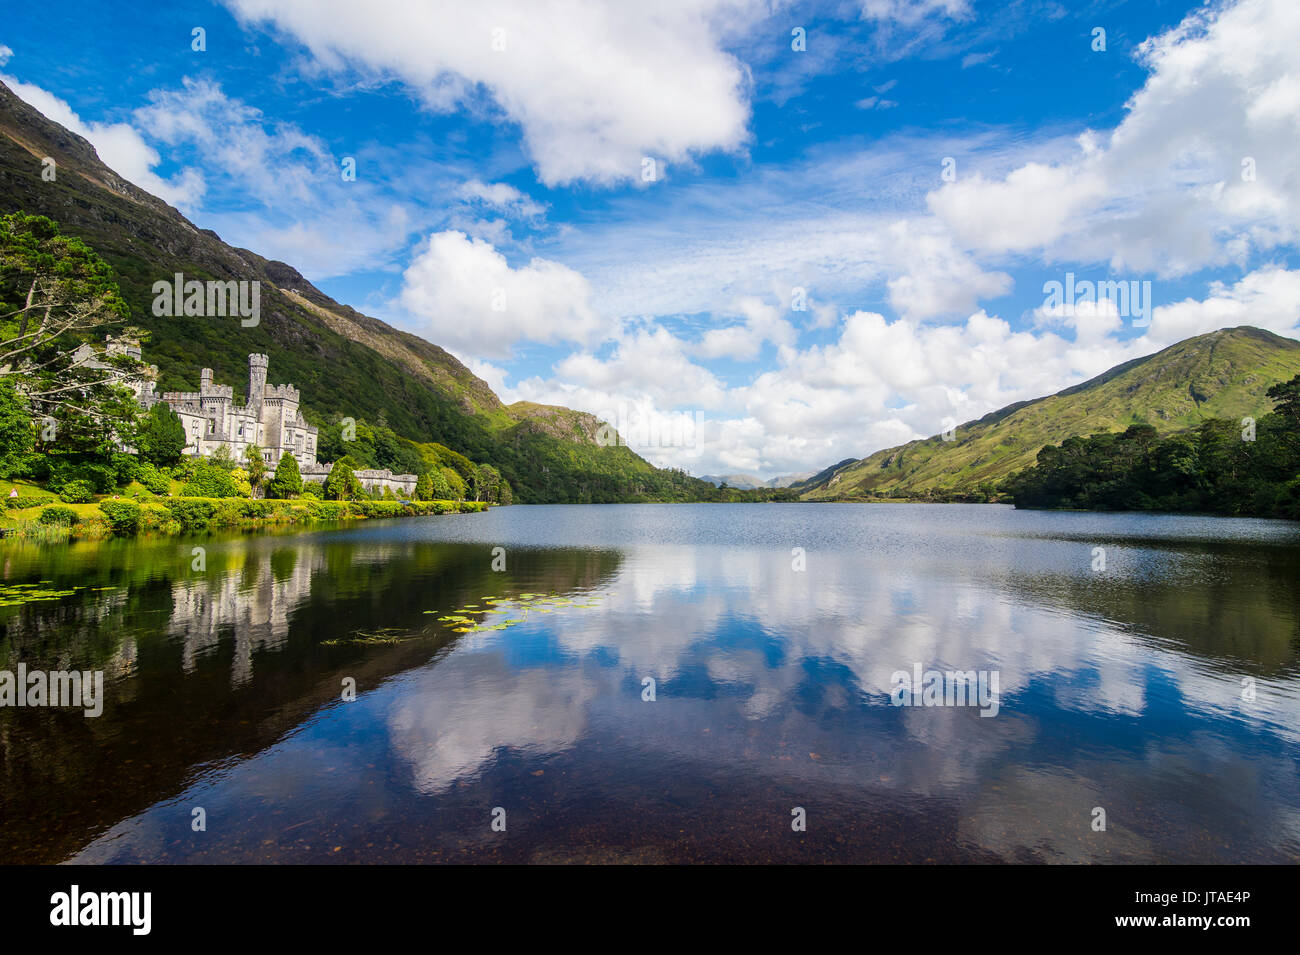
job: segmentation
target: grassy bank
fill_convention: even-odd
[[[165,536],[194,533],[210,529],[251,528],[279,525],[325,523],[341,521],[479,512],[488,509],[484,502],[438,500],[405,502],[393,500],[326,501],[308,497],[290,500],[186,497],[175,496],[137,499],[108,495],[87,503],[66,503],[35,485],[19,482],[0,484],[4,507],[0,514],[0,528],[10,540],[59,541],[145,534]],[[8,497],[11,487],[19,491],[18,498]]]

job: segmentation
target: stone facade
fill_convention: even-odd
[[[363,487],[372,492],[377,488],[389,487],[396,495],[409,497],[413,495],[418,478],[416,474],[396,474],[386,469],[356,469],[353,473]],[[311,469],[302,469],[302,476],[304,481],[323,483],[329,475],[330,465],[318,465]]]
[[[166,403],[181,420],[187,437],[186,453],[208,457],[220,447],[226,447],[234,461],[243,463],[247,446],[258,445],[268,467],[274,469],[285,452],[291,453],[302,471],[317,468],[318,428],[307,423],[299,410],[300,394],[292,385],[267,385],[268,359],[266,355],[250,354],[248,358],[249,373],[246,405],[235,405],[232,386],[214,384],[212,369],[205,368],[200,371],[199,391],[156,393],[152,382],[147,382],[139,395],[140,402],[146,409],[157,403]]]
[[[299,409],[301,393],[291,385],[267,385],[268,356],[249,354],[248,402],[242,406],[235,405],[232,386],[214,384],[212,369],[205,368],[200,371],[199,391],[156,393],[156,365],[128,374],[102,359],[122,354],[142,362],[142,349],[137,341],[109,338],[102,353],[85,343],[72,354],[77,365],[105,372],[132,389],[144,409],[163,402],[180,418],[187,438],[186,454],[209,457],[221,447],[226,447],[232,460],[242,465],[247,447],[257,444],[268,467],[273,472],[285,451],[293,455],[305,482],[324,483],[332,465],[317,461],[318,427],[308,424]],[[361,485],[371,492],[388,486],[397,496],[413,496],[418,476],[414,474],[395,474],[388,470],[362,469],[353,471]],[[121,444],[123,451],[134,450]]]
[[[111,363],[101,360],[101,353],[88,343],[82,343],[72,354],[72,366],[92,369],[105,372],[106,377],[114,379],[130,388],[138,398],[144,390],[153,388],[150,379],[157,378],[157,366],[148,366],[139,371],[126,372]],[[106,358],[124,355],[143,364],[142,350],[138,341],[125,338],[118,339],[108,336],[102,355]]]

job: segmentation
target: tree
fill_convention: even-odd
[[[270,491],[274,497],[285,499],[292,498],[301,493],[303,484],[299,467],[296,460],[291,453],[286,451],[282,454],[274,476],[270,484]]]
[[[430,500],[452,500],[452,491],[449,483],[442,471],[436,468],[428,472]]]
[[[448,484],[450,500],[465,500],[466,489],[464,481],[457,471],[449,467],[443,467],[439,470]]]
[[[497,502],[502,479],[498,470],[490,464],[483,464],[477,468],[475,487],[475,499],[491,503]]]
[[[80,239],[61,235],[57,224],[48,218],[19,212],[0,217],[0,378],[12,379],[18,392],[25,397],[30,417],[42,422],[42,433],[52,424],[53,439],[42,438],[44,445],[56,442],[65,450],[110,453],[117,440],[133,440],[137,409],[129,384],[144,379],[144,364],[121,348],[100,357],[82,347],[104,329],[123,325],[130,311],[112,278],[112,269]],[[128,329],[125,337],[142,337]]]
[[[241,496],[240,490],[233,476],[233,471],[212,462],[209,457],[186,461],[188,476],[184,481],[181,490],[182,496],[194,497],[223,498]]]
[[[1266,395],[1275,401],[1274,412],[1288,419],[1292,430],[1300,431],[1300,374],[1287,381],[1277,384],[1271,387],[1266,391]]]
[[[351,499],[361,492],[362,488],[353,471],[351,459],[346,455],[337,460],[332,467],[325,483],[325,498],[333,500]]]
[[[266,479],[267,469],[262,450],[254,443],[245,449],[245,458],[247,462],[247,469],[248,479],[253,492],[252,496],[256,498]]]
[[[253,494],[252,486],[247,473],[243,468],[233,468],[229,473],[230,478],[235,491],[235,496],[247,498],[251,498]]]
[[[33,428],[26,405],[17,391],[12,380],[0,378],[0,477],[9,477],[22,472],[27,465],[33,446]]]
[[[427,472],[419,475],[415,486],[414,495],[415,499],[419,501],[427,501],[433,499],[432,492],[432,487],[429,474]]]
[[[232,470],[236,467],[236,463],[230,449],[229,445],[220,442],[208,458],[212,465],[216,466],[228,471]]]
[[[135,441],[141,459],[160,467],[171,466],[179,461],[187,445],[187,437],[182,422],[167,404],[160,402],[151,407],[142,419]]]

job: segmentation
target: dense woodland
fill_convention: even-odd
[[[1267,390],[1276,408],[1256,422],[1212,419],[1193,429],[1161,437],[1150,425],[1135,425],[1120,433],[1111,432],[1073,438],[1040,449],[1036,465],[1007,480],[1001,489],[1020,507],[1191,512],[1300,518],[1300,380],[1299,376]]]

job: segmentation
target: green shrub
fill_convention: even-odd
[[[66,503],[88,503],[94,500],[95,488],[86,480],[74,480],[63,485],[58,495],[61,500]]]
[[[166,495],[170,489],[170,482],[167,476],[154,465],[150,463],[145,463],[139,466],[137,479],[147,490],[156,495]]]
[[[173,519],[185,530],[200,530],[206,528],[214,515],[215,509],[213,502],[205,500],[175,498],[167,501],[167,507]]]
[[[141,514],[140,529],[147,531],[164,531],[171,520],[170,510],[162,507],[144,504],[141,508]]]
[[[194,462],[190,470],[192,475],[184,484],[181,491],[182,495],[188,497],[227,498],[240,496],[239,488],[231,471],[206,459],[201,459]]]
[[[211,524],[219,526],[234,526],[239,524],[244,515],[242,506],[243,502],[238,499],[222,499],[215,502],[213,506],[213,512],[209,520]]]
[[[94,493],[108,493],[119,483],[116,469],[110,465],[94,461],[88,462],[75,455],[53,454],[46,456],[49,471],[48,486],[51,491],[59,492],[70,483],[86,483]]]
[[[263,519],[268,517],[275,513],[277,509],[274,505],[279,504],[279,502],[264,500],[250,500],[242,502],[245,517]]]
[[[348,499],[360,496],[364,490],[355,475],[353,467],[354,463],[352,459],[346,455],[337,460],[333,465],[324,485],[324,495],[327,499],[336,500]]]
[[[38,519],[38,524],[47,525],[70,526],[79,523],[80,517],[74,509],[55,505],[48,507],[41,513]]]
[[[313,520],[324,521],[336,521],[342,519],[346,516],[347,505],[341,502],[308,500],[304,508]]]
[[[111,463],[115,477],[115,486],[124,487],[139,479],[140,463],[135,456],[121,453],[112,454]]]
[[[139,529],[141,516],[141,509],[138,504],[126,501],[101,501],[98,508],[103,512],[107,524],[114,533],[123,534],[133,534]]]
[[[364,516],[368,518],[382,518],[403,516],[407,512],[407,508],[398,501],[374,500],[354,502]]]
[[[297,462],[291,453],[286,451],[282,455],[278,463],[275,474],[268,486],[268,495],[276,498],[289,499],[296,497],[302,490],[303,483]]]
[[[57,498],[51,495],[44,495],[38,496],[32,495],[9,498],[5,498],[5,507],[11,509],[24,509],[53,503]]]

